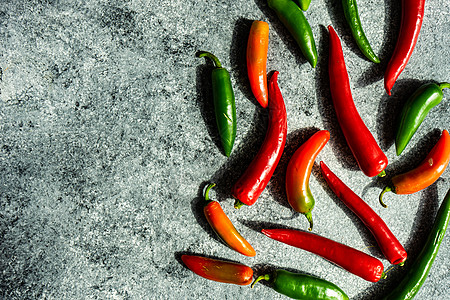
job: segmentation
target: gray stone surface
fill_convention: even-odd
[[[306,14],[317,42],[320,61],[315,70],[310,67],[285,29],[264,1],[174,1],[160,0],[112,1],[38,0],[28,1],[2,0],[0,4],[0,66],[2,70],[0,85],[0,297],[4,299],[285,299],[263,283],[252,288],[218,283],[198,277],[179,262],[181,253],[192,253],[241,262],[252,267],[257,274],[275,267],[316,275],[337,284],[353,299],[378,299],[396,285],[408,267],[393,267],[382,256],[369,232],[359,221],[330,191],[315,166],[310,184],[316,200],[314,232],[364,251],[380,259],[389,271],[387,279],[374,284],[365,281],[312,254],[268,239],[257,231],[266,226],[285,226],[307,229],[306,219],[293,213],[285,200],[284,173],[288,160],[298,146],[318,128],[331,131],[331,140],[318,157],[379,213],[407,250],[412,261],[418,253],[428,233],[438,207],[450,185],[448,169],[438,181],[424,191],[409,196],[385,195],[390,207],[384,210],[376,200],[386,180],[366,178],[357,168],[337,124],[330,97],[327,66],[328,40],[327,25],[332,24],[341,38],[355,103],[368,127],[389,159],[388,174],[396,174],[418,164],[450,122],[450,93],[445,91],[446,99],[431,112],[403,155],[396,157],[393,142],[393,123],[402,103],[424,81],[449,81],[450,50],[448,41],[450,25],[448,1],[427,0],[423,26],[414,54],[389,97],[384,93],[382,76],[399,31],[400,1],[367,1],[358,3],[365,32],[383,63],[375,65],[361,56],[345,24],[339,2],[314,0]],[[288,115],[288,140],[284,154],[271,182],[253,207],[234,210],[230,189],[256,153],[264,138],[267,121],[266,111],[259,109],[251,95],[245,71],[245,47],[251,20],[266,20],[271,27],[267,69],[280,71],[279,84],[285,99]],[[236,96],[238,122],[236,143],[231,157],[225,158],[218,147],[211,101],[209,77],[210,64],[194,56],[199,49],[214,52],[230,72]],[[214,235],[202,215],[202,189],[208,181],[217,181],[218,187],[212,192],[238,229],[252,244],[258,253],[254,258],[244,257],[223,245]],[[431,273],[416,299],[450,299],[450,237],[447,233]]]

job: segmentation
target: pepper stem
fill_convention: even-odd
[[[214,63],[217,68],[222,68],[222,66],[219,60],[216,56],[209,52],[204,51],[200,51],[196,53],[197,57],[207,57],[211,59]]]
[[[304,214],[308,220],[310,225],[311,226],[307,229],[310,231],[312,231],[313,227],[313,221],[311,212],[308,212]]]
[[[390,186],[386,186],[382,192],[380,193],[379,197],[379,201],[381,205],[385,208],[387,208],[387,205],[383,202],[382,198],[385,193],[393,190],[392,189]]]
[[[380,178],[381,178],[386,176],[386,174],[385,170],[383,170],[376,176]]]
[[[214,183],[210,183],[206,188],[205,190],[204,197],[205,200],[208,201],[210,200],[209,196],[209,192],[212,188],[216,186],[216,184]]]
[[[259,276],[252,284],[251,287],[252,289],[256,283],[261,280],[264,280],[269,281],[270,279],[270,275],[268,274],[263,275]]]
[[[439,88],[442,90],[445,88],[450,88],[450,83],[444,82],[443,82],[439,84]]]
[[[246,204],[244,204],[244,203],[239,200],[236,200],[234,206],[235,209],[239,209]]]

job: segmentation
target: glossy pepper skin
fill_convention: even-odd
[[[353,36],[359,48],[364,55],[371,61],[375,63],[380,63],[380,60],[374,52],[363,30],[360,19],[357,6],[356,0],[342,0],[343,9],[345,18],[349,26]]]
[[[311,0],[296,0],[296,2],[302,11],[306,11],[309,7],[311,2]]]
[[[405,173],[394,176],[391,180],[391,185],[386,186],[379,196],[380,203],[383,207],[387,207],[382,198],[385,193],[391,191],[397,194],[411,194],[422,190],[434,183],[442,174],[445,170],[450,160],[450,137],[447,130],[443,130],[440,138],[438,141],[428,154],[421,164],[415,168]]]
[[[182,255],[181,258],[184,264],[192,271],[196,274],[207,279],[214,281],[239,285],[247,285],[251,284],[253,277],[253,270],[248,266],[238,263],[230,262],[194,255]]]
[[[375,238],[382,252],[391,264],[403,264],[407,258],[407,253],[401,244],[378,214],[364,201],[347,186],[328,168],[324,162],[320,162],[320,166],[322,174],[330,188],[336,195],[351,211],[355,213],[358,217],[370,231]]]
[[[436,216],[435,221],[428,237],[421,251],[402,280],[383,300],[388,300],[413,299],[420,289],[425,281],[436,257],[450,220],[450,189],[446,195],[440,207]]]
[[[347,143],[360,168],[366,176],[372,177],[375,176],[384,176],[384,170],[388,163],[387,158],[378,145],[371,133],[367,128],[357,110],[352,97],[348,75],[344,59],[340,40],[332,26],[328,26],[330,37],[329,60],[329,74],[331,95],[337,118]]]
[[[227,157],[230,156],[234,144],[236,133],[236,112],[234,92],[232,86],[229,72],[224,68],[222,66],[219,60],[212,53],[201,51],[197,53],[197,57],[208,57],[214,62],[215,66],[212,72],[212,84],[214,107],[217,126],[224,152]]]
[[[317,132],[313,135],[297,149],[288,164],[286,174],[286,189],[288,202],[294,210],[305,215],[308,220],[310,225],[309,230],[312,230],[313,226],[313,221],[311,212],[314,207],[315,202],[309,186],[309,180],[314,162],[317,156],[324,147],[330,138],[330,133],[326,130],[322,130]]]
[[[218,236],[232,249],[242,254],[251,257],[257,255],[254,249],[247,240],[242,237],[242,236],[236,229],[217,201],[213,201],[209,200],[209,190],[216,185],[212,183],[208,185],[205,194],[205,200],[209,202],[204,206],[204,213],[207,220],[210,225]]]
[[[450,83],[444,82],[439,84],[431,83],[424,84],[415,91],[403,106],[400,116],[398,129],[397,129],[395,142],[397,155],[401,154],[431,109],[440,103],[443,98],[443,88],[450,88]]]
[[[256,99],[263,108],[266,108],[268,104],[267,66],[267,57],[269,37],[269,26],[267,22],[255,20],[252,24],[249,35],[246,54],[247,69],[251,90]]]
[[[385,89],[388,95],[391,95],[391,90],[397,79],[406,66],[412,54],[418,39],[423,20],[424,12],[425,0],[402,0],[402,8],[400,29],[395,48],[387,67],[384,76],[384,81]]]
[[[312,30],[307,20],[299,6],[293,0],[268,0],[268,6],[275,11],[278,17],[294,38],[300,48],[302,53],[313,68],[316,66],[318,58],[316,47]]]
[[[370,282],[378,282],[384,275],[383,271],[384,267],[380,260],[356,249],[315,234],[308,232],[290,229],[263,229],[262,233],[273,239],[284,243],[310,252],[316,254],[352,273]]]
[[[240,208],[243,204],[248,205],[253,205],[266,187],[276,168],[283,152],[286,140],[287,132],[287,117],[286,110],[283,98],[277,82],[279,72],[275,70],[269,81],[269,104],[268,102],[269,116],[268,127],[264,141],[258,152],[250,164],[245,171],[234,185],[232,189],[232,194],[236,200],[235,204],[235,208]]]
[[[269,283],[274,290],[293,299],[312,300],[348,300],[349,298],[338,286],[328,281],[309,275],[290,272],[282,269],[276,269],[270,274],[265,274],[258,277],[251,286],[253,287],[255,283],[261,280],[269,281]]]

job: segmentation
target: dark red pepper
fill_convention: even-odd
[[[320,164],[322,174],[329,186],[336,195],[348,208],[354,212],[371,232],[375,238],[381,250],[387,259],[393,264],[403,264],[407,257],[406,251],[382,219],[374,211],[370,206],[357,195],[347,186],[327,167],[325,163],[321,161]]]
[[[368,281],[375,282],[379,281],[384,275],[383,271],[384,267],[380,260],[356,249],[315,234],[308,232],[290,229],[263,229],[262,233],[271,238],[289,245],[294,246],[318,255],[354,274]]]
[[[402,9],[400,29],[395,48],[387,67],[384,77],[384,81],[385,89],[388,95],[391,95],[391,90],[395,82],[407,64],[412,54],[417,41],[423,20],[424,12],[425,0],[402,0]]]
[[[267,185],[274,172],[282,154],[285,145],[287,133],[287,119],[286,110],[283,98],[277,83],[279,71],[275,71],[269,81],[269,100],[268,104],[269,114],[269,123],[266,135],[263,143],[260,149],[244,173],[235,184],[232,189],[232,194],[236,199],[235,208],[240,208],[243,204],[248,205],[253,205]]]
[[[384,170],[388,163],[387,158],[378,145],[371,133],[367,128],[357,110],[352,97],[348,75],[344,59],[340,40],[332,26],[328,26],[330,37],[329,60],[329,68],[330,88],[333,102],[337,117],[339,123],[348,145],[360,168],[366,176],[372,177],[377,175],[384,176],[385,174]]]

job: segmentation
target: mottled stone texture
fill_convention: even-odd
[[[450,173],[447,169],[439,180],[424,191],[409,196],[385,195],[390,208],[384,210],[376,200],[387,179],[366,178],[357,168],[337,123],[331,103],[327,71],[328,41],[327,25],[332,24],[341,38],[355,103],[364,120],[390,161],[387,172],[391,175],[407,170],[420,162],[450,122],[450,92],[445,92],[446,100],[432,110],[402,156],[396,157],[393,142],[396,116],[407,97],[423,82],[449,80],[450,51],[448,42],[450,25],[448,1],[427,0],[423,27],[414,54],[395,86],[391,98],[384,93],[382,76],[399,31],[400,1],[360,1],[359,11],[366,34],[383,63],[375,65],[361,55],[345,23],[339,1],[314,0],[306,14],[317,42],[319,62],[315,69],[311,68],[286,30],[264,1],[184,1],[152,0],[119,1],[33,0],[28,1],[2,0],[0,4],[0,243],[0,299],[285,299],[266,285],[258,283],[254,289],[218,283],[198,277],[182,265],[180,254],[192,253],[241,262],[252,267],[257,275],[276,267],[315,275],[338,284],[353,299],[378,299],[397,284],[410,264],[393,268],[383,257],[370,233],[352,213],[331,193],[315,165],[310,185],[316,200],[314,232],[364,251],[381,259],[389,273],[387,279],[375,284],[367,282],[314,255],[271,240],[258,232],[261,228],[283,226],[306,229],[308,225],[305,217],[294,214],[287,203],[284,190],[284,173],[289,159],[300,144],[319,128],[331,131],[331,140],[318,157],[379,213],[407,250],[412,262],[424,243],[438,207],[450,185]],[[259,108],[251,94],[246,74],[245,57],[246,41],[251,22],[256,19],[267,21],[271,27],[267,70],[280,70],[279,85],[285,99],[288,116],[288,138],[285,151],[271,182],[254,206],[234,211],[230,188],[256,153],[264,138],[267,122],[267,112]],[[236,97],[238,125],[235,147],[231,156],[226,158],[219,147],[211,100],[210,61],[194,57],[197,50],[207,50],[216,54],[231,74]],[[257,250],[256,258],[247,258],[224,246],[211,230],[202,214],[202,189],[209,180],[219,184],[210,194],[217,199],[238,229]],[[447,232],[433,268],[417,299],[450,299],[450,236]]]

